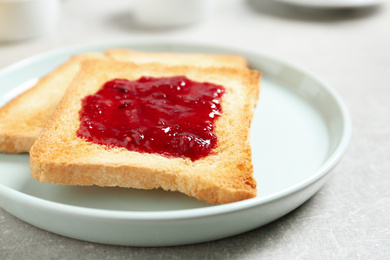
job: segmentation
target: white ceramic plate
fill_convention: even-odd
[[[249,200],[223,205],[210,205],[176,192],[167,192],[160,190],[147,191],[121,188],[77,187],[37,183],[30,175],[28,155],[0,154],[0,206],[17,217],[40,228],[69,237],[95,242],[120,245],[151,246],[180,245],[208,241],[235,235],[264,225],[292,211],[312,196],[324,183],[329,172],[341,158],[347,147],[351,133],[350,119],[345,105],[336,93],[323,81],[309,72],[294,65],[258,52],[234,47],[224,47],[217,45],[207,45],[150,41],[152,42],[115,42],[73,47],[36,56],[0,71],[0,105],[30,86],[40,77],[76,53],[98,51],[113,47],[129,48],[146,51],[194,52],[209,53],[236,53],[247,57],[252,68],[262,71],[263,75],[261,95],[252,125],[252,138],[254,174],[258,182],[258,197]]]
[[[381,0],[275,0],[277,1],[291,4],[309,7],[322,8],[354,8],[367,7],[376,5],[380,4],[385,1]]]

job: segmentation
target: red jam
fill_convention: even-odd
[[[217,146],[217,139],[213,132],[215,119],[222,114],[220,103],[221,98],[226,91],[224,87],[209,83],[201,83],[192,81],[183,76],[161,78],[143,77],[133,82],[125,79],[115,79],[108,82],[95,94],[85,97],[82,101],[82,108],[80,112],[80,127],[77,133],[80,137],[92,142],[108,146],[123,147],[132,151],[151,153],[156,153],[169,157],[189,158],[193,161],[206,156]]]

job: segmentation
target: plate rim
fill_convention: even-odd
[[[108,48],[107,46],[125,45],[129,46],[142,44],[150,46],[154,45],[163,46],[163,45],[208,48],[227,50],[238,53],[250,53],[266,58],[284,66],[290,67],[313,79],[320,84],[323,89],[328,92],[339,108],[342,121],[342,130],[340,140],[335,148],[333,153],[308,177],[294,185],[283,189],[277,192],[261,198],[254,198],[242,201],[226,204],[202,208],[173,210],[153,211],[129,211],[89,208],[51,201],[33,196],[13,189],[5,185],[0,183],[0,195],[9,197],[11,199],[25,203],[35,207],[65,214],[75,215],[93,218],[104,218],[114,220],[118,220],[122,219],[135,221],[142,220],[158,221],[161,220],[174,220],[193,219],[226,214],[256,207],[278,200],[298,192],[325,177],[339,162],[347,150],[352,134],[352,125],[350,115],[347,106],[336,91],[323,79],[311,71],[295,63],[280,58],[275,55],[250,48],[223,43],[213,42],[198,42],[193,40],[189,41],[180,39],[161,40],[152,38],[154,39],[123,40],[105,41],[73,45],[37,54],[17,62],[0,70],[0,78],[7,74],[29,65],[53,56],[60,55],[65,52],[75,54],[84,49],[99,49]]]

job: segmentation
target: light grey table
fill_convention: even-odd
[[[341,163],[331,172],[331,177],[320,191],[306,203],[288,215],[268,225],[246,233],[217,241],[194,245],[162,248],[142,248],[109,246],[74,240],[47,232],[25,223],[0,209],[0,259],[192,259],[346,259],[390,259],[390,51],[390,2],[377,7],[352,10],[316,10],[292,6],[270,1],[253,1],[223,0],[215,1],[204,20],[191,26],[156,30],[140,28],[133,23],[131,13],[131,0],[94,1],[65,0],[63,4],[61,20],[56,32],[25,41],[0,44],[0,69],[25,58],[49,50],[110,39],[133,40],[151,36],[166,39],[174,38],[225,42],[260,50],[273,54],[306,67],[329,82],[344,100],[349,108],[353,123],[353,136],[348,150]]]

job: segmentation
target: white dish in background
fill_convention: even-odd
[[[31,177],[28,155],[0,154],[0,206],[17,217],[40,228],[69,237],[95,242],[119,245],[148,246],[159,246],[178,245],[202,242],[223,238],[254,229],[277,219],[293,210],[310,198],[324,183],[331,169],[339,162],[347,147],[351,134],[351,123],[346,107],[338,95],[323,81],[309,72],[294,65],[261,53],[241,48],[189,43],[146,41],[148,42],[116,42],[79,46],[42,54],[20,62],[0,71],[0,105],[3,104],[35,80],[66,60],[73,54],[84,52],[99,51],[112,47],[151,51],[218,53],[236,53],[247,57],[252,68],[262,71],[263,75],[261,95],[252,125],[252,137],[251,142],[253,150],[254,174],[258,182],[258,197],[249,200],[223,205],[210,205],[178,193],[155,190],[150,191],[118,188],[78,187],[47,184],[40,184]]]
[[[55,29],[59,20],[61,3],[61,0],[0,0],[0,41],[12,41],[23,40],[47,33]]]
[[[134,18],[139,26],[153,28],[160,28],[177,26],[188,25],[200,21],[204,17],[207,6],[207,0],[163,0],[165,1],[157,0],[133,0],[133,7],[132,9]]]
[[[291,4],[310,7],[321,8],[353,8],[368,7],[380,4],[384,2],[384,0],[275,0],[277,1]]]

